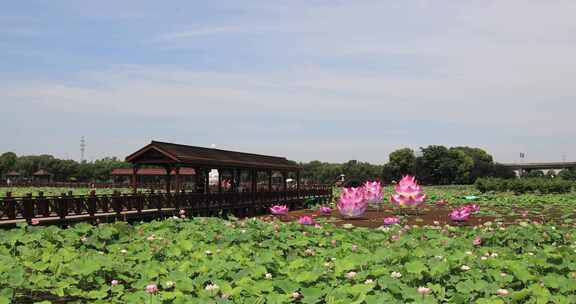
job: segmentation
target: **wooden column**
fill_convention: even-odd
[[[251,178],[252,186],[251,184],[252,192],[257,192],[257,171],[256,169],[252,169],[251,172]]]
[[[166,187],[166,193],[169,194],[171,190],[171,173],[172,167],[170,166],[165,166],[166,173],[165,177]]]
[[[298,193],[300,190],[300,171],[299,168],[296,172],[296,189]]]
[[[199,186],[200,186],[201,178],[201,168],[197,167],[195,167],[194,170],[194,175],[195,173],[194,180],[194,188],[195,186],[194,192],[200,192],[201,190]]]
[[[210,169],[205,169],[203,170],[204,176],[204,193],[210,193],[209,176]]]
[[[132,171],[132,184],[133,192],[135,193],[137,192],[138,184],[138,178],[137,174],[138,170],[138,166],[137,164],[133,164]]]
[[[284,202],[286,204],[288,203],[287,194],[287,181],[286,183],[287,176],[287,172],[285,171],[283,171],[281,172],[282,176],[283,194]],[[292,208],[294,207],[291,203],[290,206],[290,208]]]
[[[231,191],[233,192],[237,192],[237,181],[236,176],[237,178],[237,170],[235,167],[234,169],[230,169],[231,179]]]
[[[270,170],[268,170],[268,191],[271,192],[272,192],[273,188],[272,190],[272,178],[273,172],[270,168]]]
[[[175,192],[178,193],[181,191],[181,186],[180,165],[176,165],[174,171],[175,169]]]
[[[222,169],[217,169],[218,171],[218,192],[221,193],[222,193]]]
[[[283,191],[287,191],[287,183],[286,181],[287,177],[287,173],[286,171],[282,171],[282,176],[283,182],[282,180],[283,186]]]

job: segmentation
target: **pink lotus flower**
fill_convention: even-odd
[[[449,215],[451,220],[457,222],[464,222],[469,220],[470,214],[469,210],[465,208],[456,208],[458,209],[454,209]]]
[[[364,193],[364,188],[357,188],[351,187],[349,188],[343,188],[337,207],[342,216],[347,217],[357,217],[362,215],[365,211],[369,203],[365,200]]]
[[[468,213],[474,214],[478,212],[479,212],[480,208],[481,207],[477,204],[469,204],[461,207],[462,208],[466,209],[470,212]]]
[[[36,225],[40,224],[40,221],[39,220],[34,218],[35,219],[31,219],[31,225]]]
[[[275,215],[285,215],[288,213],[289,209],[287,206],[288,205],[275,205],[270,208],[270,212]]]
[[[419,287],[417,290],[419,294],[424,295],[426,295],[430,293],[431,291],[431,289],[426,287]]]
[[[112,280],[111,283],[112,286],[116,286],[119,285],[119,281],[117,280]]]
[[[315,222],[313,218],[309,216],[301,216],[298,221],[300,224],[305,225],[311,225],[315,224]]]
[[[482,240],[480,236],[477,236],[473,241],[473,245],[476,246],[480,246],[482,244]]]
[[[156,294],[154,293],[158,292],[158,288],[156,284],[149,284],[145,287],[145,291],[150,294]]]
[[[400,220],[399,219],[398,217],[388,217],[384,218],[384,225],[389,226],[387,225],[391,225],[398,224]]]
[[[391,202],[396,205],[403,208],[406,207],[415,207],[420,205],[424,203],[426,199],[426,195],[422,191],[421,187],[417,183],[415,177],[411,176],[404,176],[400,182],[395,186],[395,190],[396,194],[392,195],[390,199]]]
[[[378,203],[382,202],[384,196],[381,183],[378,181],[374,181],[372,182],[366,181],[363,186],[365,200],[369,203]]]
[[[319,208],[320,213],[328,215],[331,214],[332,210],[331,208],[326,206],[323,206]]]

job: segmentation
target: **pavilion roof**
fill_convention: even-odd
[[[166,175],[166,170],[163,168],[139,168],[137,171],[137,175],[142,176],[162,176]],[[133,168],[117,168],[112,170],[111,174],[115,176],[129,176],[133,175]],[[179,175],[194,175],[196,171],[192,168],[181,168],[179,171]],[[174,175],[177,173],[173,169],[170,174]]]
[[[45,170],[43,169],[41,169],[37,171],[32,175],[35,176],[50,176],[53,174],[51,174]]]
[[[290,161],[283,157],[270,156],[257,154],[193,146],[155,141],[152,142],[126,158],[127,162],[143,164],[173,164],[215,168],[221,167],[252,168],[266,169],[287,170],[296,170],[300,168],[295,162]]]

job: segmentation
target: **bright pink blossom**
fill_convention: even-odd
[[[31,224],[33,225],[37,225],[41,223],[40,222],[39,220],[34,218],[34,219],[31,220]]]
[[[270,208],[271,213],[275,215],[285,215],[288,213],[289,209],[287,206],[288,205],[275,205]]]
[[[473,245],[478,246],[480,246],[482,244],[482,240],[480,236],[477,236],[473,241]]]
[[[384,225],[392,225],[400,223],[398,222],[400,221],[398,217],[388,217],[384,218]]]
[[[470,216],[470,212],[468,209],[464,208],[456,208],[458,209],[454,209],[449,215],[451,220],[457,222],[463,222],[468,221]]]
[[[430,293],[431,291],[431,289],[426,287],[419,287],[417,290],[419,294],[424,295],[426,295]]]
[[[347,217],[357,217],[362,215],[365,211],[369,203],[365,200],[364,193],[364,188],[357,188],[351,187],[349,188],[343,188],[337,207],[342,216]]]
[[[150,294],[156,294],[154,293],[158,292],[158,288],[156,284],[149,284],[145,287],[145,291]]]
[[[415,177],[411,176],[404,176],[400,182],[395,186],[395,194],[391,196],[390,201],[394,204],[402,208],[407,207],[415,207],[425,203],[426,197],[421,188],[416,181]]]
[[[119,283],[119,281],[117,280],[112,280],[111,283],[112,286],[117,286]]]
[[[378,181],[366,181],[363,186],[365,200],[369,203],[377,203],[382,202],[384,196],[382,186],[380,182]]]
[[[325,206],[321,206],[319,209],[320,213],[325,214],[331,214],[332,210],[330,207]]]
[[[469,204],[461,207],[462,208],[466,209],[470,212],[468,213],[474,214],[478,212],[479,212],[480,208],[481,207],[477,204]]]
[[[300,224],[305,225],[311,225],[315,224],[315,222],[313,218],[309,216],[301,216],[298,221]]]

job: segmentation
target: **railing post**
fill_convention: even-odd
[[[90,217],[94,217],[96,212],[96,195],[95,190],[91,190],[89,196],[87,200],[88,210]]]
[[[37,202],[38,209],[38,213],[44,215],[42,216],[46,217],[50,216],[50,213],[48,201],[44,196],[44,194],[41,190],[38,195]]]
[[[115,211],[117,215],[120,215],[122,211],[122,207],[120,194],[116,189],[111,196],[112,203],[112,207],[114,211]]]
[[[30,225],[32,218],[34,218],[34,207],[32,199],[32,194],[28,193],[25,197],[23,201],[23,216]]]
[[[68,201],[66,193],[62,192],[60,197],[57,201],[57,213],[59,217],[61,220],[65,220],[66,217],[68,213]]]
[[[12,192],[8,192],[7,191],[6,196],[4,199],[4,203],[6,208],[6,212],[9,219],[16,219],[16,205],[15,207],[16,202],[12,196]]]

